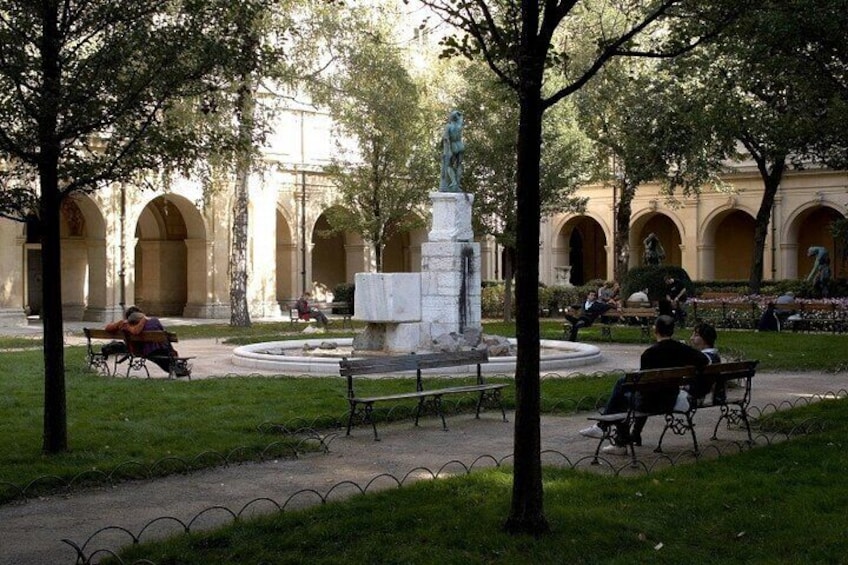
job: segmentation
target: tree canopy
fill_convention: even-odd
[[[6,217],[40,224],[42,236],[42,271],[51,275],[43,281],[43,308],[45,384],[43,451],[54,454],[67,449],[67,437],[59,227],[61,201],[76,192],[89,193],[108,183],[133,181],[142,173],[193,162],[205,151],[207,137],[188,113],[170,112],[183,100],[200,100],[210,88],[210,83],[233,58],[227,42],[228,30],[219,17],[227,2],[192,0],[158,0],[143,2],[112,0],[56,0],[40,2],[6,0],[0,3],[0,152],[4,166],[0,168],[0,211]]]
[[[336,126],[338,154],[325,169],[338,191],[338,205],[328,210],[327,215],[333,232],[354,231],[374,248],[377,271],[382,271],[382,252],[387,242],[397,234],[425,224],[424,206],[429,192],[438,188],[432,117],[425,112],[422,89],[407,69],[400,51],[385,28],[378,25],[364,34],[340,56],[338,72],[331,74],[324,85],[315,88],[316,100],[326,104]]]

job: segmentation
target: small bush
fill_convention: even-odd
[[[353,314],[355,290],[355,284],[351,283],[340,283],[335,286],[333,290],[334,301],[339,302],[348,302],[351,312]]]
[[[497,285],[484,285],[482,289],[481,304],[482,316],[485,318],[503,318],[504,305],[505,285],[502,283]],[[513,305],[515,304],[514,289],[513,285]]]
[[[580,287],[550,286],[540,290],[540,308],[548,310],[551,316],[561,316],[568,307],[581,302],[585,293],[581,293]]]
[[[665,279],[668,275],[682,282],[686,288],[688,297],[694,297],[695,286],[686,271],[680,267],[669,265],[651,265],[632,268],[626,273],[622,282],[622,294],[625,298],[634,292],[647,288],[649,299],[653,302],[665,297],[666,291]]]

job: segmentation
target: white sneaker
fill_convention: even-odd
[[[591,426],[580,430],[579,429],[579,434],[588,438],[601,439],[604,437],[604,431],[599,425],[595,424]]]
[[[601,451],[606,454],[615,455],[628,456],[628,450],[627,446],[609,445],[603,447]]]

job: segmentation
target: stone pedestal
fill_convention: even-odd
[[[471,213],[474,195],[462,193],[445,193],[437,192],[430,194],[432,205],[432,226],[427,240],[431,242],[468,242],[473,241],[473,234],[471,222]]]
[[[431,193],[433,219],[429,240],[421,245],[421,273],[360,273],[356,274],[355,319],[368,322],[367,330],[355,338],[354,348],[401,353],[430,350],[434,339],[444,334],[453,333],[479,336],[482,330],[481,309],[481,270],[480,245],[472,240],[471,217],[472,195],[461,193]]]
[[[481,295],[480,248],[478,243],[460,242],[429,242],[422,245],[421,299],[422,305],[421,336],[422,346],[429,345],[433,339],[443,334],[454,332],[462,335],[468,329],[481,329]]]

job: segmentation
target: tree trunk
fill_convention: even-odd
[[[763,159],[755,158],[764,184],[764,192],[755,221],[754,246],[749,282],[749,294],[758,294],[763,280],[764,260],[764,249],[774,201],[786,166],[785,156],[780,156],[775,158],[771,165],[771,171],[768,170],[768,163]]]
[[[62,197],[59,191],[58,172],[60,149],[57,132],[58,122],[58,111],[57,102],[60,98],[61,74],[58,39],[59,35],[57,8],[45,3],[43,17],[43,43],[39,46],[42,58],[43,87],[44,91],[39,112],[39,143],[40,221],[42,229],[42,255],[43,299],[42,316],[43,330],[44,384],[43,453],[56,454],[66,451],[68,446],[64,359],[63,320],[61,290],[60,206]]]
[[[504,297],[503,322],[508,322],[512,321],[513,303],[512,299],[513,291],[514,261],[515,252],[514,248],[505,248],[503,269],[504,283]]]
[[[630,233],[630,221],[632,213],[632,201],[635,195],[636,187],[631,185],[625,177],[621,182],[619,199],[614,210],[616,226],[616,232],[614,240],[614,252],[615,256],[614,267],[614,280],[620,282],[629,270],[630,256],[630,249],[629,245]]]
[[[543,511],[543,493],[541,463],[540,417],[540,341],[539,318],[539,253],[541,197],[540,192],[540,143],[542,128],[541,86],[543,62],[533,48],[538,18],[538,4],[523,2],[523,25],[522,50],[526,53],[521,70],[520,115],[518,139],[517,172],[516,311],[516,330],[518,347],[515,378],[516,396],[513,487],[510,512],[505,525],[506,531],[513,533],[527,533],[537,536],[549,531],[549,526]]]
[[[254,109],[255,105],[254,94],[249,73],[242,77],[238,95],[239,145],[236,161],[236,174],[232,212],[233,222],[233,232],[230,262],[231,276],[230,286],[231,326],[238,327],[249,327],[251,323],[247,298],[248,270],[247,248],[249,219],[248,204],[248,189],[252,160],[252,135],[254,123]]]
[[[378,242],[374,244],[375,260],[375,266],[376,272],[381,273],[383,272],[383,248],[385,247]]]
[[[40,218],[43,236],[42,243],[43,305],[41,316],[43,325],[43,349],[45,373],[43,451],[49,454],[57,454],[67,450],[67,423],[64,360],[64,345],[61,282],[60,201],[55,165],[51,171],[43,171],[41,177],[41,197]]]

